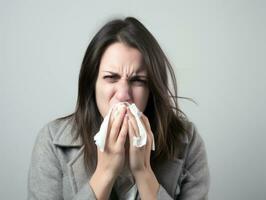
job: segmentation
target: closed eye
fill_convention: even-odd
[[[139,78],[139,77],[136,76],[131,78],[130,77],[129,82],[133,84],[144,85],[147,83],[147,80]],[[119,75],[107,75],[102,78],[108,81],[113,83],[113,82],[117,81],[120,77]]]
[[[103,77],[104,79],[113,81],[119,78],[117,75],[108,75]]]
[[[130,82],[134,84],[143,85],[147,84],[147,80],[139,77],[132,77],[130,80]]]

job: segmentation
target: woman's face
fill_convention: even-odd
[[[149,93],[149,89],[147,85],[147,72],[145,66],[143,66],[143,61],[141,53],[135,48],[130,47],[120,42],[116,42],[107,47],[107,48],[103,54],[100,62],[99,71],[96,83],[96,101],[100,114],[104,117],[106,116],[111,106],[119,102],[135,103],[140,111],[144,112],[148,101]]]

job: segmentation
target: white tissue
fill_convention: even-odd
[[[133,145],[137,147],[141,147],[147,144],[147,134],[145,128],[140,119],[140,118],[142,114],[139,110],[135,104],[131,104],[131,105],[127,102],[120,102],[112,106],[108,113],[105,117],[102,123],[99,131],[94,137],[95,143],[99,149],[103,152],[104,150],[105,142],[107,134],[109,121],[111,116],[112,111],[114,108],[126,106],[128,107],[134,116],[137,122],[137,124],[139,131],[139,135],[138,137],[134,136],[133,139]],[[156,150],[155,149],[154,139],[152,145],[152,150]],[[115,113],[113,116],[117,116]]]

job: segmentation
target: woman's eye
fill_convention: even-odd
[[[139,84],[145,84],[148,82],[146,80],[140,79],[132,79],[131,82]]]
[[[112,81],[116,79],[116,77],[114,76],[104,76],[103,78],[107,80],[111,80]]]
[[[139,85],[145,85],[147,82],[147,80],[145,80],[137,78],[133,78],[129,80],[129,83]],[[119,77],[112,75],[107,75],[109,76],[105,76],[102,78],[110,82],[114,82],[117,81],[117,80]]]

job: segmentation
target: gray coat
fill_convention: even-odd
[[[42,128],[39,133],[32,153],[32,157],[28,177],[28,199],[55,200],[69,200],[73,199],[80,200],[96,199],[94,194],[88,182],[93,172],[87,171],[84,166],[83,153],[84,147],[80,138],[73,142],[73,132],[71,132],[71,124],[69,120],[60,121],[56,120],[49,123]],[[189,133],[184,140],[185,148],[183,159],[177,159],[165,162],[156,167],[154,172],[160,185],[159,191],[157,197],[162,200],[174,199],[185,200],[203,200],[207,199],[209,184],[209,173],[205,148],[204,144],[195,127],[190,121],[186,125],[189,129]],[[133,185],[129,191],[125,193],[123,199],[140,199],[136,185]]]

